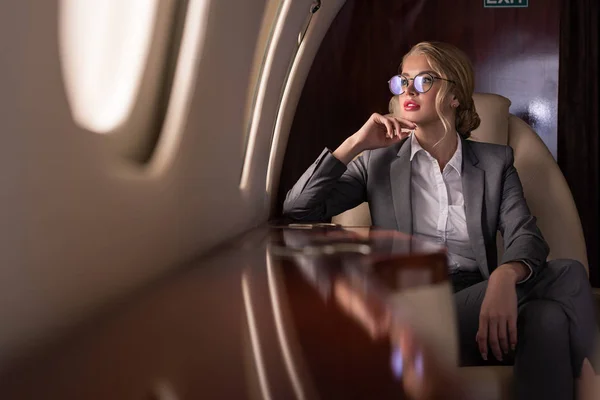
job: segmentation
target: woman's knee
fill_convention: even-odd
[[[557,340],[565,340],[569,327],[568,318],[561,305],[556,302],[549,300],[533,300],[523,305],[519,311],[518,322],[519,327],[523,334],[530,337],[535,340],[552,340],[553,336]]]
[[[547,262],[547,267],[553,274],[560,275],[563,279],[565,278],[573,280],[583,280],[588,281],[588,274],[586,269],[582,263],[576,260],[572,259],[555,259]]]

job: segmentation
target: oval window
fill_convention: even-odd
[[[75,0],[61,0],[59,12],[59,41],[63,73],[68,100],[74,120],[83,128],[99,133],[110,133],[126,121],[132,110],[143,76],[151,46],[156,15],[160,0],[105,0],[97,1]]]

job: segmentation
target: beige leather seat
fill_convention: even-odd
[[[550,253],[548,259],[569,258],[580,261],[587,269],[588,265],[585,242],[579,216],[569,188],[559,168],[551,154],[539,136],[524,121],[509,113],[510,102],[507,98],[493,94],[478,93],[473,96],[481,121],[480,127],[472,133],[472,140],[510,145],[514,149],[515,165],[523,185],[525,196],[532,213],[538,218],[538,225],[550,247]],[[512,373],[512,367],[471,367],[462,369],[481,394],[480,398],[508,399]],[[347,226],[370,226],[371,222],[368,205],[364,203],[333,218],[333,222]],[[503,247],[502,238],[498,234],[498,257],[501,258]],[[391,111],[395,109],[395,104],[393,99],[389,107]]]

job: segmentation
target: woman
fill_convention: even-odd
[[[461,51],[447,44],[424,42],[413,47],[402,61],[402,73],[390,80],[389,85],[401,110],[392,116],[373,114],[361,129],[347,139],[332,153],[326,149],[303,175],[287,195],[284,205],[284,215],[298,221],[323,221],[368,200],[374,226],[394,229],[440,242],[447,245],[451,279],[454,287],[460,329],[461,365],[482,365],[515,362],[516,397],[526,399],[542,398],[573,399],[574,379],[580,377],[583,364],[591,356],[595,332],[592,294],[584,267],[574,260],[557,260],[546,262],[548,247],[527,206],[517,172],[513,165],[513,153],[511,147],[464,140],[480,125],[473,101],[474,79],[472,65]],[[505,246],[502,262],[497,266],[496,241],[497,230],[503,235]]]

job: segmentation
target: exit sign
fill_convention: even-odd
[[[520,7],[521,8],[528,7],[528,0],[484,0],[484,7],[488,8],[492,8],[496,7],[501,8]]]

